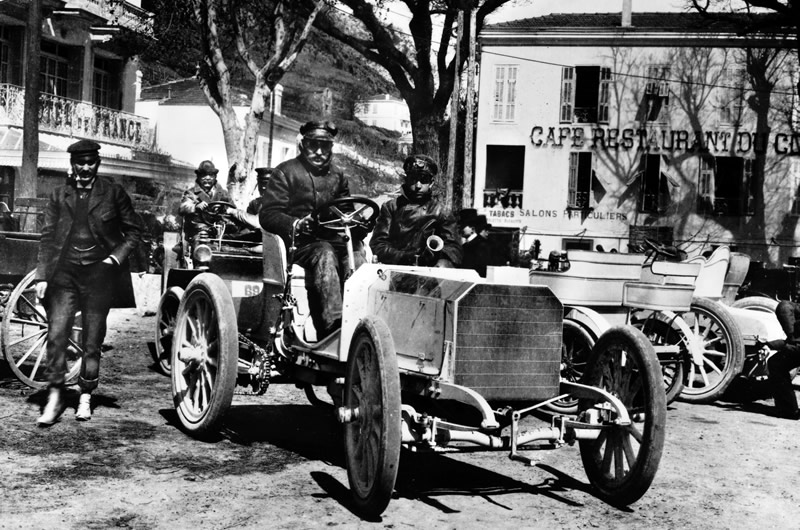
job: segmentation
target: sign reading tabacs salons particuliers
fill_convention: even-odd
[[[761,133],[737,130],[704,130],[662,129],[650,127],[641,129],[573,126],[543,127],[538,125],[531,128],[530,140],[533,146],[541,148],[569,148],[574,149],[589,148],[595,150],[645,150],[651,152],[728,152],[732,150],[743,155],[750,153],[766,153],[771,150],[778,155],[800,155],[800,133]]]

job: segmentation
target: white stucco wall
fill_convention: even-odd
[[[713,50],[706,65],[673,47],[545,46],[501,46],[484,44],[481,62],[476,143],[475,184],[475,206],[495,226],[526,228],[521,245],[525,249],[536,239],[541,240],[543,252],[562,248],[564,238],[591,238],[597,244],[626,251],[630,226],[651,224],[673,227],[676,241],[741,242],[739,230],[747,218],[722,222],[712,216],[697,214],[697,190],[700,154],[691,149],[695,130],[719,135],[716,147],[708,143],[709,155],[754,158],[753,137],[742,136],[737,144],[737,134],[755,132],[755,115],[747,109],[738,129],[719,121],[715,90],[699,84],[681,92],[690,85],[671,84],[669,123],[647,126],[652,136],[638,137],[636,115],[644,90],[647,64],[670,64],[672,79],[693,72],[718,85],[721,66],[735,65],[735,51]],[[610,115],[608,123],[560,123],[562,65],[611,67]],[[484,208],[483,192],[486,187],[487,145],[525,146],[522,208]],[[777,153],[775,134],[781,130],[776,118],[766,146],[768,195],[765,199],[768,229],[776,233],[791,207],[800,172],[796,158]],[[641,156],[648,147],[651,154],[663,154],[662,171],[669,178],[670,206],[658,216],[639,212],[633,185]],[[567,211],[570,152],[592,152],[596,177],[602,187],[600,201],[592,201],[592,212]],[[492,121],[496,66],[517,65],[515,120],[507,123]],[[698,112],[687,112],[688,102],[704,97]],[[616,142],[592,141],[595,134],[607,139],[609,132],[620,135]],[[733,141],[722,142],[727,134]]]

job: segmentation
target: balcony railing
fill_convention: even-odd
[[[66,4],[66,8],[79,8],[99,16],[107,20],[108,24],[122,27],[137,32],[148,35],[152,35],[153,30],[152,23],[152,17],[149,12],[127,2],[119,1],[111,2],[107,0],[68,0]]]
[[[485,189],[483,193],[483,208],[492,208],[496,206],[504,208],[522,208],[523,190],[512,190],[502,188],[504,189]]]
[[[76,137],[87,138],[141,150],[149,151],[152,144],[152,130],[146,118],[128,113],[90,104],[86,102],[40,93],[39,126],[41,131]],[[0,84],[0,125],[23,127],[24,92],[22,87],[6,84]]]

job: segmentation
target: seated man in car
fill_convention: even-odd
[[[227,190],[217,182],[218,170],[211,161],[202,161],[195,171],[196,177],[195,185],[184,192],[179,208],[179,212],[184,218],[184,231],[193,249],[201,241],[217,237],[216,229],[213,223],[209,222],[208,216],[204,216],[201,212],[205,211],[211,202],[222,202],[233,203]],[[246,226],[257,229],[261,228],[256,217],[231,206],[226,208],[224,213]]]
[[[292,240],[292,231],[296,233],[294,262],[306,270],[305,282],[308,295],[310,313],[318,338],[326,337],[341,326],[342,303],[342,286],[349,268],[346,242],[338,232],[315,230],[311,213],[335,199],[350,196],[348,179],[332,160],[333,142],[338,130],[332,122],[309,121],[300,128],[299,156],[278,165],[273,171],[267,183],[259,215],[262,228],[281,237],[288,248]],[[362,241],[353,240],[356,269],[365,262]]]
[[[370,243],[370,248],[381,263],[391,264],[432,266],[452,268],[461,264],[462,250],[459,238],[456,220],[452,215],[446,213],[442,205],[432,195],[432,189],[438,169],[437,165],[428,155],[414,155],[407,157],[404,163],[405,180],[400,196],[383,204]],[[426,240],[431,234],[442,238],[442,248],[437,251],[432,251],[426,247]]]

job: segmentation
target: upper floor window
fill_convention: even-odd
[[[570,154],[570,160],[568,180],[568,193],[567,208],[586,209],[590,208],[591,194],[591,189],[593,170],[593,158],[591,152],[574,152]]]
[[[41,41],[41,61],[40,70],[41,92],[61,97],[80,99],[81,92],[82,48],[71,47],[48,41]]]
[[[0,83],[20,85],[22,82],[21,68],[22,32],[21,28],[6,26],[0,26]]]
[[[639,180],[640,186],[639,190],[638,207],[639,211],[643,213],[663,213],[669,204],[670,197],[667,179],[663,173],[661,165],[663,161],[661,155],[646,154],[641,157],[639,171]]]
[[[641,107],[637,116],[637,121],[642,122],[654,122],[663,123],[668,121],[668,113],[670,94],[670,87],[669,83],[670,71],[670,66],[666,65],[650,65],[646,67],[645,76],[645,84]]]
[[[720,122],[727,124],[740,124],[745,105],[744,101],[745,73],[744,68],[738,67],[724,69],[720,78],[717,102],[719,113]]]
[[[492,120],[496,121],[511,122],[515,121],[516,95],[516,88],[518,65],[497,65],[495,72],[494,105],[493,109]]]
[[[754,160],[735,157],[716,157],[709,155],[704,155],[700,160],[698,183],[698,213],[712,213],[717,215],[736,216],[752,215],[753,202],[751,185],[754,168]]]
[[[610,68],[595,66],[579,66],[575,67],[562,67],[561,103],[560,122],[591,123],[607,123],[609,119],[610,86],[611,74]]]
[[[93,87],[93,103],[96,105],[116,109],[121,109],[121,103],[119,97],[119,61],[99,57],[95,57],[94,62]]]

